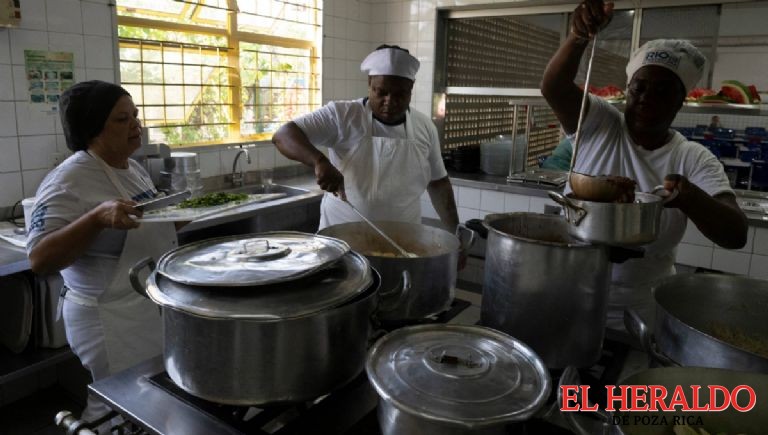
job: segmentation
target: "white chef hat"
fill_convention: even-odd
[[[645,66],[652,65],[661,66],[675,73],[682,82],[687,93],[698,83],[703,73],[706,59],[699,49],[686,40],[658,39],[647,42],[634,53],[626,67],[627,83],[629,83],[636,71]]]
[[[366,57],[361,64],[361,71],[366,72],[369,76],[382,75],[390,75],[404,77],[414,81],[420,65],[420,62],[405,49],[397,46],[382,45]]]

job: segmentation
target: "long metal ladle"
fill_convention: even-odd
[[[383,238],[394,247],[403,258],[415,257],[416,255],[410,254],[406,251],[371,221],[367,218],[355,207],[347,200],[345,201],[359,217],[373,229]]]
[[[597,44],[597,34],[594,35],[593,41],[587,67],[587,71],[585,79],[584,88],[575,137],[568,175],[568,179],[571,183],[571,188],[573,189],[573,177],[592,177],[589,175],[583,174],[573,171],[578,151],[582,137],[582,125],[589,93],[589,84],[591,79],[592,67]]]

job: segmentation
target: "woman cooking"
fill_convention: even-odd
[[[60,95],[60,114],[67,145],[74,153],[44,179],[37,192],[28,238],[28,253],[33,272],[40,274],[62,273],[64,284],[62,307],[67,339],[73,351],[96,381],[162,352],[161,318],[156,305],[131,290],[127,270],[142,257],[159,255],[177,246],[174,224],[139,224],[134,218],[143,214],[135,208],[138,202],[155,197],[157,193],[149,177],[138,163],[128,157],[140,147],[142,129],[137,110],[130,95],[121,87],[101,80],[77,83]],[[109,410],[91,397],[82,416],[84,420],[93,421]]]
[[[622,329],[624,307],[634,308],[649,324],[653,319],[653,303],[650,286],[655,280],[674,273],[675,248],[682,238],[689,218],[707,238],[725,248],[736,249],[746,244],[747,226],[746,217],[738,206],[720,162],[702,145],[689,141],[670,127],[688,92],[701,78],[706,60],[699,50],[685,40],[654,40],[645,44],[632,55],[626,68],[627,78],[626,107],[623,113],[599,98],[590,95],[581,133],[582,137],[573,171],[594,175],[616,175],[631,178],[637,182],[639,190],[647,192],[661,183],[670,191],[677,190],[679,195],[665,205],[658,240],[646,246],[644,258],[630,260],[614,266],[609,301],[608,327]],[[592,37],[611,20],[613,5],[602,0],[584,0],[574,11],[571,29],[567,38],[550,61],[543,76],[541,91],[558,118],[567,134],[574,135],[577,126],[583,92],[574,82],[581,59]]]

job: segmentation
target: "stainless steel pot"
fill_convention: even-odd
[[[609,203],[580,200],[572,197],[567,197],[555,192],[550,191],[548,196],[564,208],[569,234],[578,239],[592,243],[616,246],[634,246],[646,244],[655,241],[660,229],[661,214],[663,207],[663,197],[649,193],[635,193],[635,203]]]
[[[680,274],[665,278],[653,287],[653,295],[656,302],[656,321],[653,335],[637,315],[630,312],[627,317],[627,327],[653,356],[663,364],[678,364],[686,366],[724,368],[768,374],[768,358],[738,346],[751,341],[768,349],[768,281],[744,277],[708,274]],[[725,333],[731,341],[721,339]],[[742,343],[733,342],[740,339]]]
[[[384,435],[464,435],[472,434],[493,435],[507,434],[506,425],[526,420],[538,412],[545,402],[550,392],[550,376],[539,357],[525,344],[514,338],[494,330],[477,326],[435,324],[400,328],[379,339],[369,352],[366,365],[368,377],[380,397],[378,412],[380,428]]]
[[[768,410],[768,401],[760,400],[762,393],[768,390],[768,376],[760,374],[725,369],[688,367],[667,367],[644,370],[631,375],[620,381],[618,385],[665,386],[670,393],[678,386],[682,386],[687,403],[694,403],[691,386],[701,386],[698,403],[710,403],[708,385],[721,385],[731,390],[740,385],[748,385],[756,391],[758,398],[753,409],[743,413],[731,407],[719,412],[694,412],[674,411],[611,413],[600,412],[597,419],[589,418],[590,414],[584,413],[564,412],[563,414],[572,430],[579,435],[609,434],[614,435],[672,435],[676,417],[680,421],[689,420],[694,423],[700,418],[703,425],[699,426],[712,434],[766,434]],[[722,393],[718,393],[718,403],[722,402]],[[580,383],[576,380],[567,382],[573,385]],[[558,403],[562,400],[559,394]],[[664,402],[669,402],[669,396]],[[651,424],[655,418],[656,424]]]
[[[533,348],[549,368],[563,368],[570,365],[581,367],[591,366],[600,356],[604,333],[610,276],[607,248],[579,241],[569,235],[566,221],[559,216],[530,213],[508,213],[487,215],[483,223],[488,230],[481,312],[481,324],[507,333],[521,340]]]
[[[363,368],[370,330],[370,318],[375,309],[380,280],[363,256],[349,251],[335,261],[307,275],[275,283],[273,251],[261,257],[253,252],[244,254],[227,246],[225,250],[213,249],[237,240],[231,237],[200,242],[199,251],[188,245],[165,254],[158,264],[169,266],[150,272],[145,290],[138,279],[138,272],[146,266],[154,268],[152,259],[144,259],[130,271],[131,280],[137,290],[161,306],[163,311],[164,357],[165,368],[173,382],[190,394],[218,403],[241,405],[304,401],[329,393],[357,376]],[[214,285],[198,285],[173,279],[168,276],[195,278],[183,274],[183,267],[175,267],[174,254],[179,262],[193,266],[189,274],[209,260],[219,271],[230,267],[240,280],[249,279],[242,274],[247,267],[257,269],[260,263],[270,274],[265,285],[226,285],[226,273],[216,277]],[[288,249],[302,259],[312,252],[302,252],[299,245],[290,245]],[[327,238],[306,234],[309,245]],[[279,233],[252,236],[260,240],[274,239]],[[248,264],[234,267],[244,257]],[[210,273],[199,278],[211,282]],[[249,276],[257,282],[259,277],[257,272]],[[262,246],[258,243],[245,246]]]
[[[411,223],[388,221],[378,221],[374,223],[404,249],[416,256],[407,258],[397,257],[395,249],[364,222],[352,222],[325,227],[319,234],[340,239],[349,244],[352,249],[366,256],[369,262],[381,275],[383,289],[407,287],[399,297],[382,303],[377,316],[380,320],[388,322],[418,320],[446,310],[450,307],[454,297],[457,273],[457,262],[461,244],[457,236],[439,228]],[[459,230],[469,233],[467,245],[472,245],[475,233],[460,224]],[[401,284],[404,280],[404,271],[410,286]]]

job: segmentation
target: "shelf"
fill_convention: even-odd
[[[51,366],[75,357],[68,346],[56,349],[52,349],[42,348],[34,350],[26,350],[19,354],[15,354],[3,347],[0,347],[0,386],[10,381],[36,372],[47,367]]]

